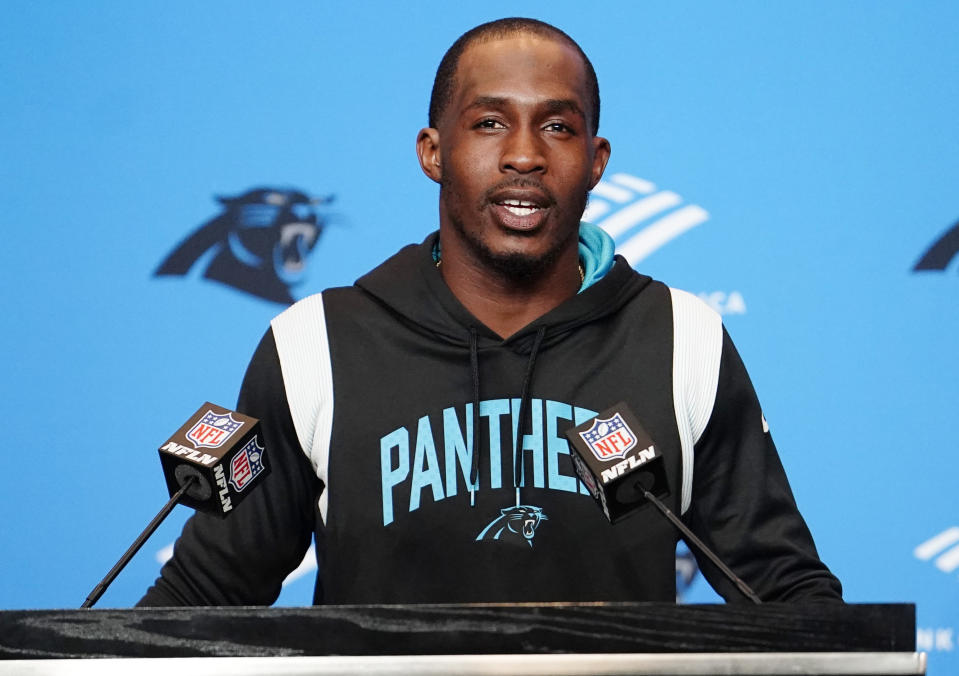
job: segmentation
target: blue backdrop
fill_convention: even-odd
[[[409,241],[417,241],[436,226],[436,187],[420,174],[413,152],[437,62],[456,35],[484,20],[515,14],[536,16],[562,27],[581,43],[597,68],[603,97],[602,131],[614,148],[606,179],[594,193],[589,216],[616,234],[619,249],[643,271],[703,296],[721,312],[751,372],[796,494],[824,558],[842,580],[848,601],[918,603],[920,649],[931,651],[931,674],[959,673],[959,514],[956,406],[959,401],[957,232],[946,238],[930,270],[913,270],[925,252],[959,222],[959,53],[954,46],[959,6],[954,2],[636,3],[596,4],[485,2],[482,10],[452,9],[449,3],[326,2],[6,3],[0,33],[0,168],[3,386],[7,425],[2,492],[4,550],[0,602],[3,608],[76,607],[166,497],[155,448],[205,400],[232,405],[247,361],[269,320],[284,307],[202,277],[217,245],[184,276],[154,277],[154,270],[183,239],[224,209],[216,200],[265,186],[336,199],[309,207],[326,224],[306,262],[295,297],[351,281]],[[129,606],[151,582],[189,511],[179,508],[101,601],[101,606]],[[285,588],[280,604],[306,604],[312,595],[309,566]],[[267,225],[277,206],[265,197],[244,224]],[[685,595],[689,601],[715,598],[698,581]]]

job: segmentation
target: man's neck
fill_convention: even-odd
[[[577,246],[567,248],[550,267],[534,278],[518,281],[488,267],[453,247],[443,249],[440,270],[446,283],[458,300],[482,323],[503,338],[507,338],[576,294],[582,283]]]

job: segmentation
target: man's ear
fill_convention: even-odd
[[[597,136],[593,138],[594,149],[593,166],[592,166],[590,190],[600,181],[604,172],[610,156],[611,148],[609,141],[605,138]]]
[[[420,165],[423,171],[429,178],[438,183],[441,181],[442,173],[440,159],[440,140],[439,131],[434,128],[422,128],[418,134],[416,145],[416,149]]]

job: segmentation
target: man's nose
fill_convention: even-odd
[[[524,174],[544,171],[546,167],[546,160],[544,142],[534,130],[521,128],[512,130],[505,140],[505,144],[501,158],[500,169],[505,172],[512,171]]]

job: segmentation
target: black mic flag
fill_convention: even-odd
[[[615,523],[634,512],[646,502],[643,491],[637,486],[637,478],[655,495],[663,499],[670,493],[662,453],[625,403],[619,403],[587,422],[566,432],[573,451],[571,455],[576,473],[598,503],[609,521]]]
[[[251,492],[251,488],[269,474],[270,469],[267,463],[258,420],[207,402],[159,449],[160,457],[169,492],[171,496],[183,486],[187,477],[197,478],[181,500],[183,504],[199,510],[225,516]]]

